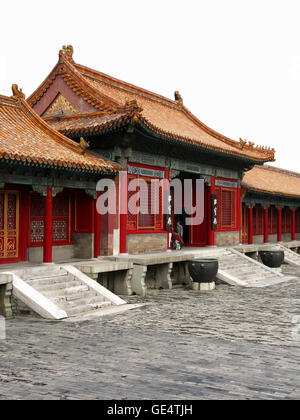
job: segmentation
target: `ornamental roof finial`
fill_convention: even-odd
[[[90,146],[88,142],[85,141],[83,137],[82,138],[81,136],[79,145],[81,150],[81,154],[84,154],[89,147]]]
[[[183,105],[183,100],[179,92],[180,91],[175,91],[174,94],[175,100],[177,103],[178,104],[181,106]]]
[[[12,87],[13,98],[24,99],[25,99],[25,95],[22,90],[23,89],[19,89],[17,84],[13,84]]]
[[[66,58],[70,61],[73,61],[73,53],[74,49],[73,49],[72,45],[69,45],[65,46],[65,44],[59,52],[59,57],[62,58],[62,56]]]
[[[124,111],[131,112],[133,113],[131,114],[138,113],[142,112],[143,109],[139,105],[136,99],[126,99],[125,102],[124,106],[122,107]]]

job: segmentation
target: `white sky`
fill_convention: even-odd
[[[275,147],[277,160],[274,165],[300,172],[300,143],[299,122],[300,100],[300,1],[296,0],[225,0],[105,0],[64,0],[47,2],[35,0],[0,2],[0,93],[11,95],[10,85],[17,82],[27,96],[41,83],[57,62],[59,49],[65,44],[73,44],[75,61],[118,78],[172,98],[174,90],[179,90],[187,107],[204,123],[225,135],[237,140],[241,137],[259,144]]]

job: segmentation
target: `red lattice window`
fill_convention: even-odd
[[[133,197],[136,192],[137,191],[128,191],[128,209],[127,222],[127,226],[128,230],[136,230],[137,228],[137,216],[134,212],[132,204],[131,205],[132,201],[130,199]],[[128,182],[134,178],[132,177],[128,177]],[[132,205],[132,209],[131,207]]]
[[[263,207],[256,205],[253,209],[253,234],[256,235],[263,235],[264,215],[264,211]]]
[[[218,200],[218,229],[232,229],[236,228],[237,224],[236,210],[237,206],[237,193],[236,189],[231,189],[220,187],[221,188],[216,188],[216,192]]]
[[[296,233],[300,233],[300,208],[296,210],[295,215],[295,221]]]
[[[268,212],[268,233],[271,234],[277,234],[278,216],[278,212],[277,208],[273,207],[269,207]]]
[[[60,195],[53,198],[53,242],[70,242],[69,223],[69,197]],[[38,194],[31,194],[30,217],[31,222],[30,237],[30,241],[32,245],[37,245],[41,246],[44,240],[44,236],[45,198]]]
[[[4,228],[4,193],[0,193],[0,230],[3,230]]]
[[[148,229],[155,230],[163,230],[163,198],[162,187],[153,188],[152,184],[156,182],[159,183],[160,179],[142,177],[138,176],[128,176],[128,183],[134,179],[138,180],[142,180],[145,182],[138,183],[135,191],[128,191],[128,205],[127,228],[130,231],[140,231]],[[146,188],[145,193],[148,200],[141,200],[135,204],[140,207],[140,212],[135,215],[134,209],[135,201],[130,199],[139,191],[143,193],[144,186]],[[158,209],[158,215],[152,210],[156,208]]]
[[[31,220],[30,227],[30,242],[33,244],[41,244],[44,240],[44,224],[45,202],[45,198],[38,194],[32,194],[31,197],[30,214]]]
[[[60,195],[53,198],[53,242],[64,242],[70,240],[69,235],[69,196]]]
[[[140,200],[140,212],[138,215],[138,228],[150,228],[155,229],[155,216],[152,212],[151,206],[155,203],[155,193],[152,188],[151,181],[144,179],[145,183],[140,183],[140,193],[145,195],[147,198],[147,200]]]
[[[284,207],[282,211],[282,232],[283,234],[287,233],[291,233],[291,226],[292,212],[288,207]]]

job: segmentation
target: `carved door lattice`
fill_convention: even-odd
[[[18,192],[0,191],[0,259],[18,258],[18,238],[19,202],[19,196]]]
[[[56,196],[53,200],[53,242],[70,241],[69,223],[70,217],[70,196]],[[44,240],[45,210],[45,199],[41,195],[33,194],[31,198],[31,226],[30,241],[33,246],[42,245]]]

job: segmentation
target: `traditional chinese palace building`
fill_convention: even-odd
[[[300,240],[300,174],[267,165],[262,166],[255,166],[252,170],[246,173],[242,182],[242,196],[243,200],[242,207],[242,242],[251,244],[256,243],[262,243]]]
[[[58,62],[47,78],[27,100],[28,104],[44,121],[43,128],[47,124],[60,133],[59,139],[69,138],[72,145],[79,144],[82,137],[90,144],[89,151],[80,159],[99,159],[99,170],[101,174],[106,171],[114,175],[117,165],[106,161],[104,157],[121,165],[126,171],[127,182],[134,178],[142,179],[149,183],[153,180],[169,179],[203,179],[205,183],[204,206],[204,222],[200,225],[184,226],[184,243],[190,246],[234,245],[241,241],[241,182],[245,173],[255,167],[274,160],[274,151],[242,140],[234,141],[212,130],[196,118],[184,105],[180,94],[176,91],[174,101],[73,62],[73,47],[67,46],[60,51]],[[121,213],[117,222],[106,219],[101,232],[101,255],[112,254],[116,249],[121,253],[137,253],[163,251],[168,248],[168,236],[162,212],[162,193],[150,194],[148,203],[159,202],[160,213],[155,215],[133,214],[126,206],[130,195],[126,188],[120,188],[120,204],[126,207],[125,215]],[[83,194],[86,200],[94,200],[85,191],[91,189],[95,174],[81,168],[63,172],[62,178],[67,174],[85,184],[79,191],[74,191],[69,183],[65,183],[64,196],[71,194],[70,208],[74,209],[68,223],[72,228],[67,239],[71,242],[79,233],[92,234],[93,228],[85,217],[76,215],[76,194]],[[42,196],[36,191],[42,186],[47,187],[47,178],[39,175],[39,166],[35,172],[28,193],[39,200],[27,218],[32,233],[42,213]],[[212,223],[212,199],[216,194],[218,202],[217,226]],[[32,234],[30,247],[42,247],[42,232],[36,237]],[[61,180],[60,169],[50,170],[57,175],[52,185]],[[85,201],[77,201],[82,208],[86,209]],[[40,124],[41,118],[34,117]],[[59,148],[55,147],[60,157]]]
[[[25,100],[25,96],[14,84],[12,97],[0,96],[0,259],[0,263],[10,263],[22,261],[44,262],[48,263],[54,260],[67,260],[74,257],[87,258],[100,256],[101,217],[96,210],[96,182],[103,177],[115,178],[121,168],[118,164],[86,150],[85,142],[76,143],[55,130],[36,114]]]

